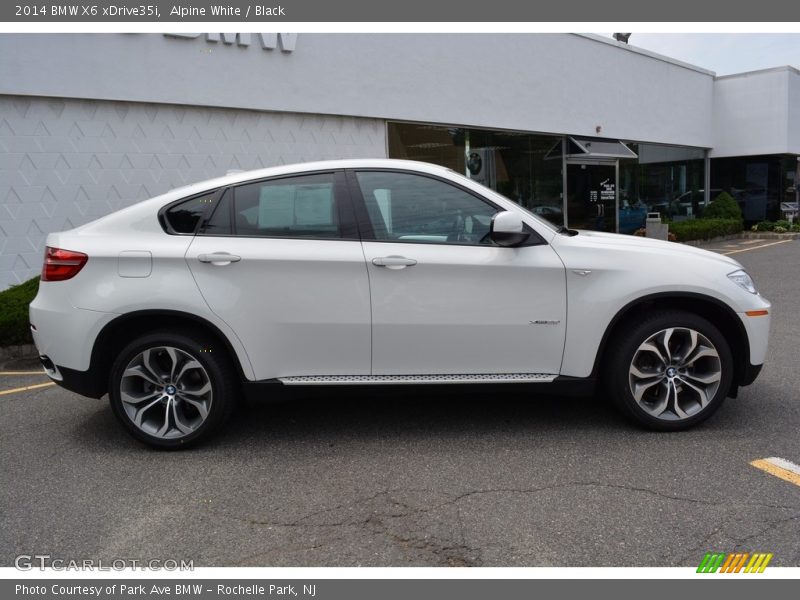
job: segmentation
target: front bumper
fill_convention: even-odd
[[[755,312],[759,312],[763,310],[770,311],[766,314],[760,314],[756,316],[751,316],[746,313],[736,313],[744,327],[748,344],[748,352],[744,361],[739,370],[736,386],[746,386],[752,384],[760,373],[767,355],[771,321],[771,313],[772,307],[770,303],[759,296],[759,300],[763,303]]]
[[[767,354],[771,320],[771,314],[756,316],[749,316],[745,313],[736,313],[743,324],[747,335],[749,346],[749,362],[753,365],[762,365],[765,361]],[[771,311],[771,306],[767,302],[763,309]]]
[[[763,365],[757,365],[747,364],[740,376],[738,385],[742,386],[746,386],[752,384],[761,372]]]

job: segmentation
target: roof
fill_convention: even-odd
[[[223,176],[190,184],[170,191],[166,194],[178,193],[191,188],[199,187],[205,189],[220,187],[263,178],[299,173],[339,169],[378,168],[403,169],[431,173],[451,172],[448,168],[426,162],[396,159],[385,159],[364,158],[360,159],[342,159],[289,164],[248,171],[236,171]]]
[[[789,72],[800,76],[800,69],[794,67],[789,65],[782,66],[760,69],[730,74],[716,77],[715,80],[720,80],[734,78],[741,78],[775,72]]]
[[[576,35],[598,42],[614,46],[622,50],[632,52],[638,54],[657,60],[668,63],[691,70],[714,77],[716,76],[716,72],[663,55],[626,43],[617,41],[617,40],[596,34],[582,33],[576,33]]]

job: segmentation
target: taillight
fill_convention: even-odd
[[[88,260],[88,256],[83,253],[57,248],[46,247],[44,262],[41,278],[42,281],[60,281],[67,280],[75,276],[81,270]]]

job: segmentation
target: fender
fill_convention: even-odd
[[[679,308],[691,301],[713,305],[724,317],[724,323],[710,318],[730,342],[735,364],[734,387],[741,385],[748,385],[752,380],[748,381],[750,352],[749,341],[744,325],[731,307],[719,299],[706,295],[693,292],[660,292],[641,296],[631,301],[618,311],[608,324],[605,330],[597,351],[591,377],[595,378],[599,377],[601,367],[607,343],[613,331],[626,315],[648,303],[654,303],[662,305],[670,304]],[[697,304],[690,309],[697,313]]]
[[[106,385],[105,379],[113,357],[108,355],[108,345],[112,340],[111,336],[115,331],[125,327],[126,323],[142,318],[146,318],[154,322],[160,320],[170,322],[190,321],[197,324],[208,330],[223,343],[237,370],[238,375],[242,381],[249,380],[248,373],[252,376],[253,370],[245,349],[231,331],[239,348],[235,347],[230,338],[217,325],[205,318],[197,315],[180,311],[163,309],[146,309],[123,314],[117,317],[104,326],[96,338],[93,346],[88,374],[94,379],[102,379],[102,387]]]

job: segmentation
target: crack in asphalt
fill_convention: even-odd
[[[741,547],[743,543],[760,536],[767,532],[772,530],[781,525],[795,520],[800,519],[800,513],[782,519],[778,519],[771,522],[765,527],[756,533],[740,538],[736,538],[735,541],[734,551],[738,551]]]
[[[584,487],[592,487],[646,494],[668,501],[682,502],[713,507],[725,506],[739,508],[767,508],[797,511],[799,507],[759,503],[732,503],[726,500],[710,500],[670,494],[648,488],[621,484],[597,482],[568,482],[531,488],[491,488],[467,491],[459,494],[448,493],[429,489],[395,488],[384,490],[330,507],[313,511],[290,521],[258,519],[213,511],[208,507],[203,508],[217,516],[234,519],[252,526],[289,529],[306,528],[329,530],[345,527],[363,528],[373,535],[383,536],[402,549],[430,555],[439,565],[464,566],[480,566],[482,562],[482,548],[471,547],[467,542],[467,533],[461,510],[461,503],[468,498],[491,494],[537,494],[548,491]],[[391,521],[429,513],[450,506],[456,509],[454,539],[445,539],[435,536],[398,533],[391,530]],[[365,517],[345,516],[334,521],[311,521],[316,517],[344,510],[353,511],[380,498],[386,498],[390,507],[400,507],[401,511],[397,512],[374,509]],[[332,538],[323,543],[316,543],[310,546],[290,542],[261,553],[242,558],[238,562],[271,555],[280,550],[315,550],[336,540]],[[397,499],[396,495],[413,493],[444,496],[448,499],[426,506],[414,506],[410,503]],[[670,560],[671,564],[683,564],[694,552],[725,527],[731,517],[726,517],[690,551],[682,553],[677,562]],[[800,518],[800,513],[786,518],[772,521],[766,528],[751,536],[738,540],[737,547],[746,541],[789,521]]]
[[[535,494],[543,492],[574,487],[596,487],[649,494],[663,499],[712,506],[734,506],[796,510],[800,507],[760,503],[733,503],[723,500],[714,501],[667,494],[653,489],[627,485],[596,482],[570,482],[561,484],[554,484],[533,488],[493,488],[467,491],[458,495],[429,489],[414,489],[394,488],[381,491],[369,496],[356,498],[349,502],[314,511],[289,522],[262,520],[236,516],[225,513],[215,513],[221,516],[225,516],[256,525],[265,525],[277,527],[330,527],[359,524],[363,524],[363,521],[343,521],[331,523],[303,523],[313,517],[360,505],[391,494],[414,492],[450,496],[451,499],[426,508],[415,508],[393,498],[391,502],[410,510],[396,514],[376,513],[372,514],[389,518],[400,518],[419,513],[425,513],[458,503],[467,498],[474,496],[492,494]]]
[[[707,535],[690,550],[684,553],[676,561],[672,562],[673,566],[681,566],[692,565],[697,561],[691,562],[690,558],[696,559],[697,552],[705,552],[709,550],[708,541],[723,530],[725,526],[729,524],[736,515],[728,515],[717,525]],[[730,536],[733,542],[733,546],[729,552],[753,551],[752,547],[748,549],[743,548],[744,543],[756,538],[768,532],[785,523],[800,519],[800,512],[784,518],[769,521],[766,526],[754,533],[743,537]]]
[[[676,560],[671,560],[667,554],[666,560],[673,566],[679,566],[689,562],[690,557],[694,557],[699,551],[707,551],[708,549],[707,543],[712,538],[723,529],[723,528],[729,521],[731,517],[725,517],[701,540],[689,550],[681,554],[681,556]]]

